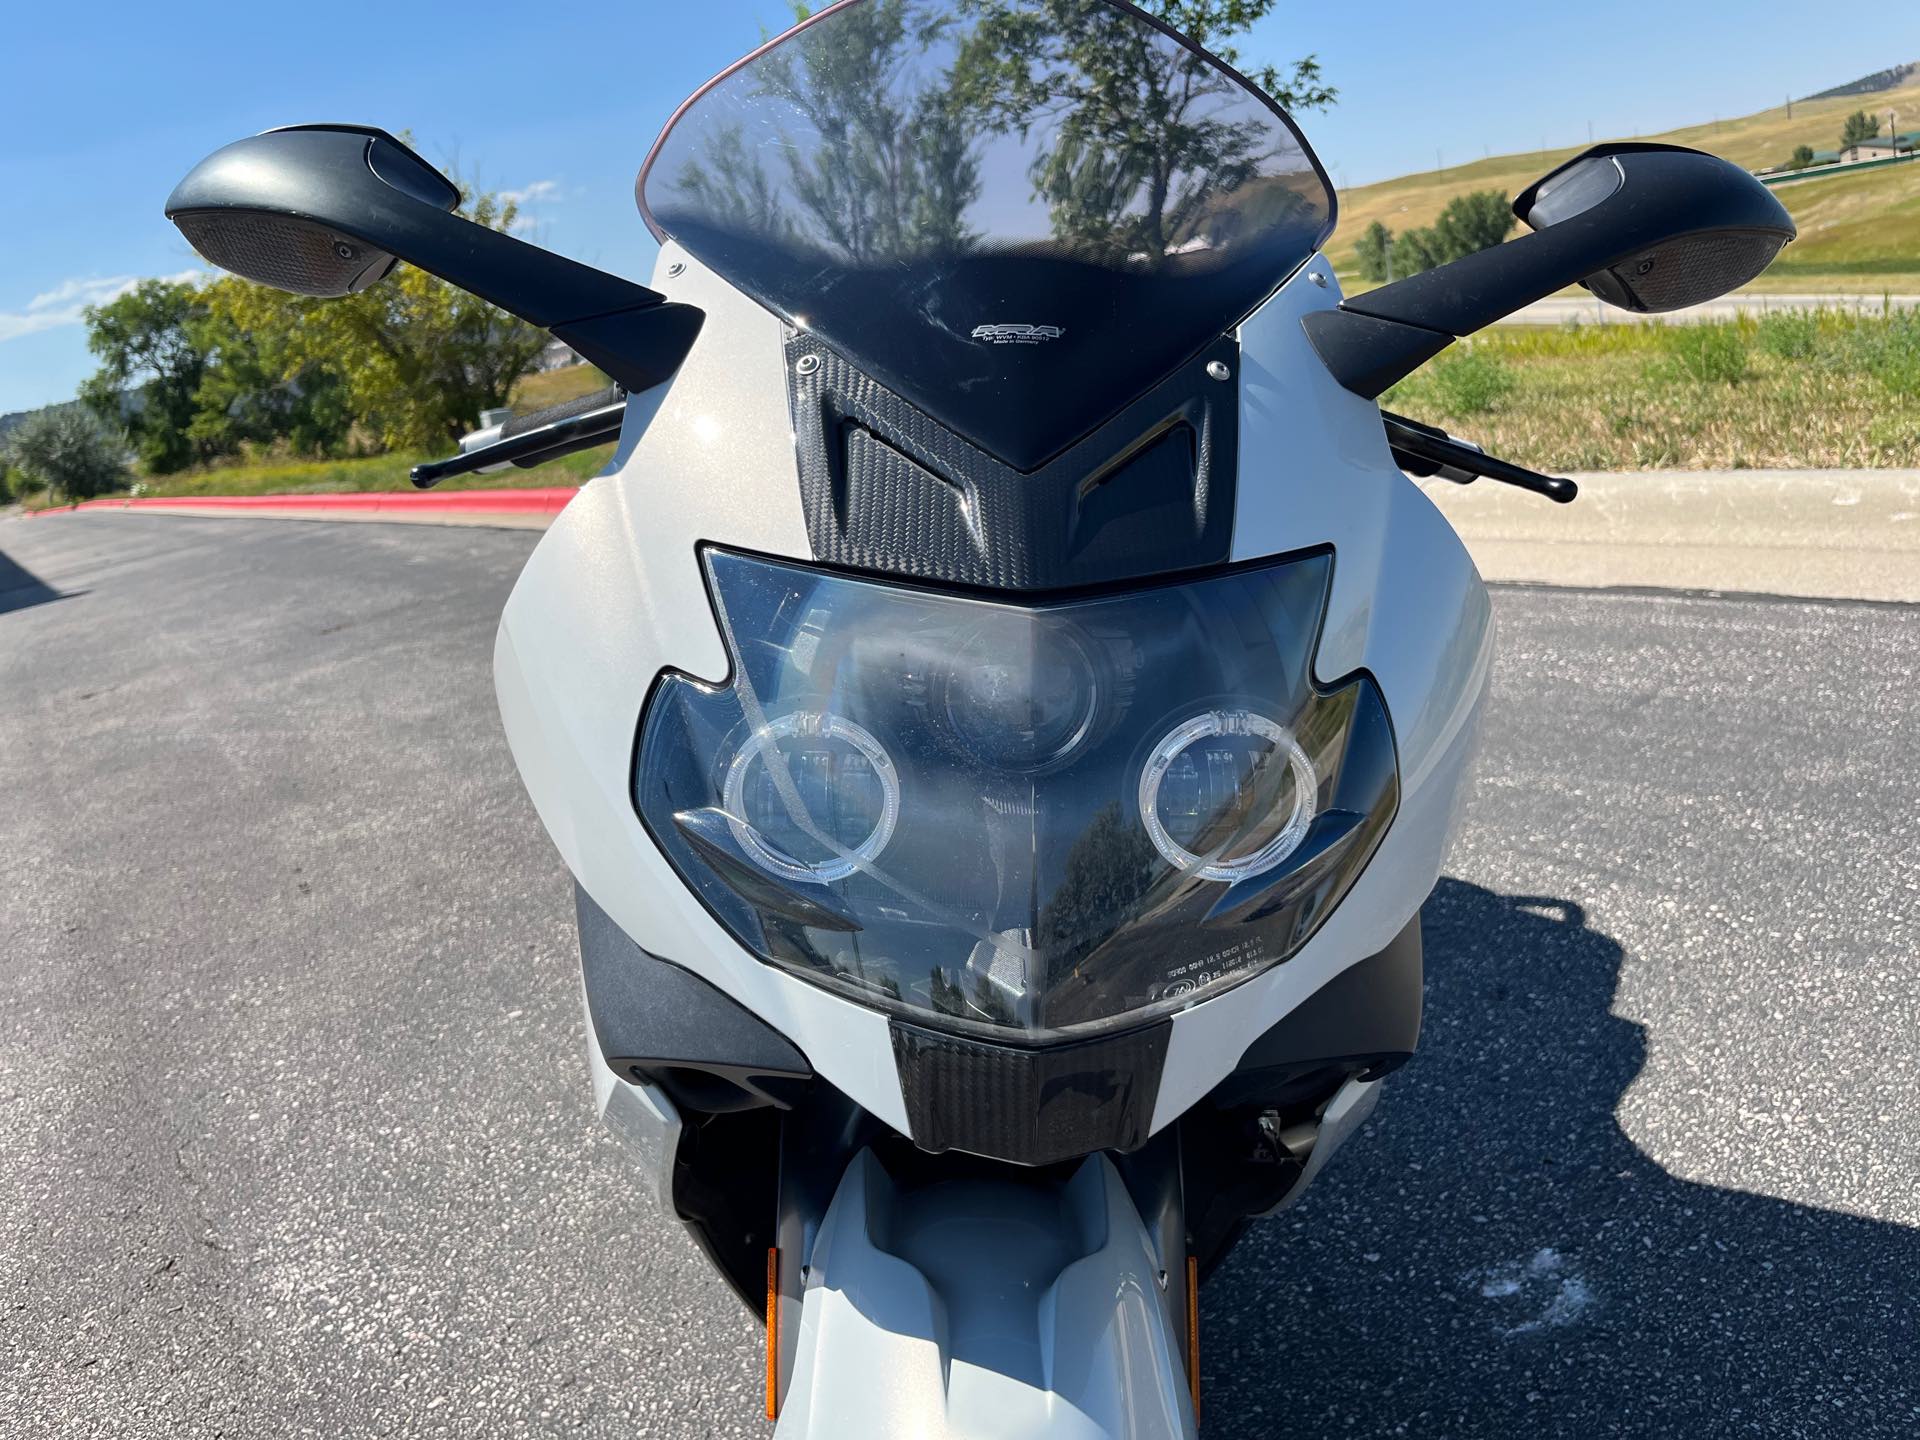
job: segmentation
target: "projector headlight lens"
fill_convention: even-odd
[[[1093,665],[1085,647],[1068,625],[1039,623],[1018,613],[995,613],[987,616],[957,649],[943,687],[946,715],[960,743],[985,765],[1008,771],[1039,771],[1067,758],[1090,733],[1101,698]]]
[[[747,857],[774,875],[801,882],[823,884],[846,879],[884,851],[898,821],[901,791],[892,758],[867,730],[837,715],[792,711],[749,733],[728,767],[723,795],[728,827]]]
[[[1137,805],[1149,838],[1167,863],[1207,880],[1235,883],[1266,873],[1284,861],[1301,843],[1315,814],[1318,782],[1313,762],[1289,732],[1277,722],[1252,710],[1210,710],[1174,728],[1154,747],[1141,774]]]
[[[633,776],[635,805],[654,841],[732,935],[762,958],[866,1003],[954,1030],[1037,1042],[1130,1025],[1206,999],[1293,955],[1341,900],[1385,833],[1399,799],[1392,737],[1377,689],[1364,675],[1324,688],[1312,679],[1311,661],[1332,567],[1325,554],[1126,592],[1034,606],[986,601],[709,550],[704,557],[731,667],[724,685],[665,674],[647,702]]]

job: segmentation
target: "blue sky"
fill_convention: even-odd
[[[330,118],[411,130],[423,154],[495,188],[522,192],[539,241],[597,266],[645,279],[655,251],[633,208],[632,180],[647,147],[679,99],[790,13],[777,0],[654,0],[555,17],[543,7],[468,0],[456,7],[392,2],[375,7],[105,3],[22,6],[7,19],[8,60],[0,79],[0,413],[68,397],[92,367],[77,311],[144,276],[194,272],[199,263],[159,211],[172,182],[211,148],[271,125]],[[1342,101],[1302,125],[1336,179],[1349,185],[1492,153],[1622,135],[1750,112],[1920,56],[1920,6],[1844,7],[1826,24],[1800,0],[1618,0],[1602,9],[1511,0],[1392,0],[1312,6],[1285,0],[1244,46],[1249,61],[1317,52]]]

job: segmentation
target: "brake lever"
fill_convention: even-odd
[[[1484,477],[1541,495],[1559,504],[1569,504],[1578,497],[1578,485],[1570,479],[1545,475],[1491,455],[1432,426],[1383,411],[1382,417],[1396,462],[1409,473],[1418,476],[1438,476],[1464,485]]]
[[[628,399],[624,391],[612,390],[520,417],[518,432],[443,460],[421,463],[410,470],[411,484],[424,490],[448,478],[510,464],[525,468],[615,440],[620,433]],[[619,394],[616,400],[605,400],[607,394]],[[585,403],[595,401],[591,408],[580,408]],[[556,417],[540,423],[548,414]]]

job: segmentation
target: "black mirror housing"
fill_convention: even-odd
[[[363,171],[421,203],[450,214],[460,203],[459,189],[389,134],[370,127],[344,126],[290,126],[224,147],[197,166],[173,191],[166,212],[197,252],[210,263],[250,280],[301,295],[334,298],[362,291],[392,271],[395,256],[308,213],[343,208],[364,185]]]
[[[1597,146],[1540,180],[1519,197],[1514,209],[1535,232],[1370,292],[1306,319],[1306,331],[1334,375],[1349,389],[1373,399],[1455,341],[1571,284],[1581,284],[1609,303],[1637,313],[1660,313],[1717,298],[1757,277],[1798,232],[1778,199],[1750,173],[1719,158],[1681,147],[1634,143]]]
[[[1632,185],[1634,203],[1658,209],[1685,206],[1689,231],[1649,245],[1642,251],[1578,281],[1609,304],[1634,313],[1662,313],[1701,304],[1737,289],[1762,273],[1797,232],[1793,220],[1774,194],[1747,172],[1724,161],[1682,147],[1639,143],[1597,146],[1548,175],[1517,197],[1514,210],[1536,232],[1579,221],[1610,204]]]
[[[218,150],[190,171],[167,200],[166,213],[205,260],[245,278],[305,296],[337,297],[360,292],[406,261],[557,335],[630,392],[649,388],[671,376],[692,346],[704,316],[694,307],[671,304],[656,292],[460,217],[458,188],[389,133],[356,125],[307,125],[267,131]]]

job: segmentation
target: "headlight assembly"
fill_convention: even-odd
[[[761,957],[864,1001],[955,1030],[1034,1042],[1131,1024],[1208,997],[1293,954],[1334,907],[1380,841],[1398,803],[1393,742],[1378,692],[1365,676],[1322,691],[1309,672],[1332,565],[1324,555],[1126,593],[1032,607],[979,600],[710,551],[706,563],[734,672],[724,687],[665,675],[646,706],[634,772],[635,802],[651,835],[719,919]]]

